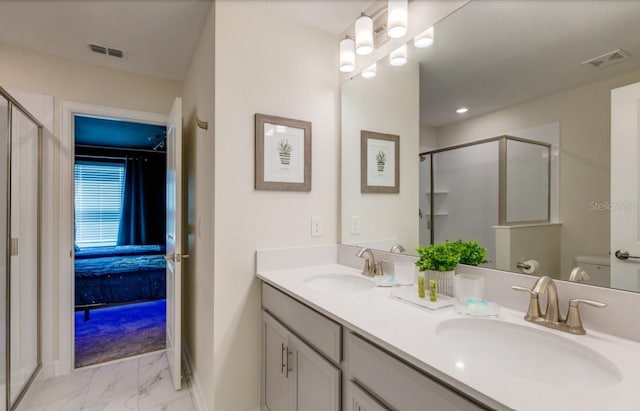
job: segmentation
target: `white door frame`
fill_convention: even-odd
[[[59,264],[58,271],[59,275],[58,282],[58,359],[54,364],[54,376],[70,374],[74,369],[74,266],[73,262],[74,240],[73,228],[74,222],[74,141],[74,115],[79,114],[107,118],[122,119],[140,123],[166,125],[168,118],[167,114],[138,111],[66,101],[62,101],[60,108],[60,146],[58,152],[59,176],[59,227],[58,248]],[[56,341],[56,335],[47,336],[43,335],[43,341]]]

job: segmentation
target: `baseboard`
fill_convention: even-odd
[[[191,394],[195,411],[209,411],[205,401],[201,384],[200,384],[197,376],[193,371],[193,360],[189,350],[184,343],[182,352],[184,373],[187,386]]]

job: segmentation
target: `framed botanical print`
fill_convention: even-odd
[[[255,189],[260,190],[311,191],[311,122],[261,114],[255,114]]]
[[[399,193],[399,136],[362,130],[361,133],[361,193]]]

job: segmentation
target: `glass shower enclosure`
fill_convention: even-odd
[[[4,89],[0,88],[0,183],[0,250],[0,307],[0,352],[7,354],[0,357],[0,410],[15,410],[26,390],[33,381],[41,367],[40,346],[40,179],[42,125]]]
[[[550,212],[551,144],[510,136],[501,136],[466,144],[420,153],[420,201],[419,205],[420,225],[419,233],[420,243],[425,245],[457,240],[478,241],[487,251],[488,267],[495,267],[496,255],[496,240],[495,227],[501,226],[550,222]]]

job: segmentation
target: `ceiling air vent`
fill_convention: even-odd
[[[583,65],[590,65],[596,68],[600,68],[615,64],[625,60],[630,57],[629,53],[621,49],[618,49],[605,54],[582,62]]]
[[[89,44],[89,46],[90,50],[96,53],[100,54],[107,55],[118,58],[124,58],[124,51],[120,50],[95,44]]]
[[[89,44],[89,46],[90,50],[96,53],[103,54],[107,54],[107,48],[105,47],[94,44]]]
[[[120,58],[123,58],[124,54],[122,50],[113,49],[109,47],[107,51],[109,56]]]

